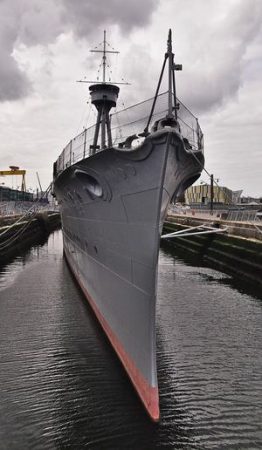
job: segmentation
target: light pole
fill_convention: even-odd
[[[210,192],[210,214],[213,215],[213,207],[214,191],[214,176],[212,173],[210,176],[211,189]]]

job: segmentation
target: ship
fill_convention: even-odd
[[[153,421],[160,419],[156,356],[156,310],[158,259],[162,229],[170,202],[174,202],[200,175],[204,164],[203,135],[197,119],[176,97],[175,71],[183,69],[180,64],[176,64],[172,47],[172,34],[169,30],[166,50],[154,97],[113,113],[111,109],[116,107],[120,83],[106,81],[106,59],[108,51],[105,31],[102,51],[103,79],[90,84],[89,89],[92,103],[97,110],[97,119],[95,124],[87,128],[68,143],[54,164],[53,186],[55,196],[60,207],[65,259],[127,373],[146,410]],[[167,74],[168,90],[160,92],[164,74]]]

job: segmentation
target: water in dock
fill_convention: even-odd
[[[261,356],[262,338],[262,293],[240,288],[232,278],[210,268],[197,266],[167,249],[161,249],[159,265],[159,287],[157,313],[157,341],[161,420],[159,424],[151,424],[125,373],[71,275],[63,258],[61,231],[52,234],[46,243],[35,247],[0,270],[0,449],[16,450],[43,449],[95,449],[99,450],[210,449],[262,449],[262,360]]]

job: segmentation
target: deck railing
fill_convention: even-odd
[[[116,148],[130,136],[140,134],[146,127],[149,115],[154,97],[111,114],[111,126],[113,146]],[[56,175],[73,164],[91,155],[90,147],[92,146],[95,129],[95,125],[86,129],[69,142],[60,155],[56,163]],[[183,137],[187,139],[191,147],[192,151],[196,151],[203,150],[203,135],[197,119],[178,99],[179,106],[178,115],[178,119]],[[153,116],[151,120],[151,126],[158,120],[163,119],[167,113],[167,102],[168,91],[158,95]],[[141,137],[133,141],[134,147],[140,143]]]

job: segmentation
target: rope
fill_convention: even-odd
[[[33,216],[29,221],[27,221],[23,227],[17,231],[18,232],[13,235],[9,237],[11,238],[5,240],[4,242],[0,243],[0,250],[4,249],[5,248],[10,246],[12,242],[15,242],[18,238],[18,237],[22,235],[26,229],[31,223],[34,218]]]
[[[31,214],[32,211],[39,202],[47,195],[51,188],[52,184],[51,182],[50,184],[44,193],[39,199],[39,200],[32,205],[31,208],[28,209],[24,215],[20,217],[17,221],[12,224],[5,230],[1,233],[0,232],[0,237],[1,237],[5,234],[12,228],[20,222],[26,217]]]

